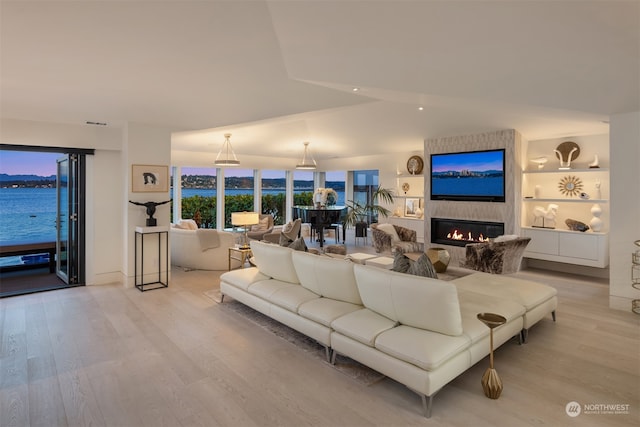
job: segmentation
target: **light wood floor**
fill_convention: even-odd
[[[223,310],[203,293],[216,286],[219,272],[183,271],[174,267],[169,288],[142,293],[118,284],[75,288],[0,299],[0,426],[247,426],[264,425],[297,426],[421,425],[430,426],[617,426],[636,425],[640,418],[640,315],[608,309],[608,288],[600,281],[535,271],[521,271],[518,276],[551,284],[559,290],[558,322],[545,319],[531,330],[528,344],[507,343],[496,351],[495,365],[504,383],[503,395],[497,401],[484,397],[479,381],[489,362],[485,358],[435,395],[432,419],[423,418],[419,396],[388,378],[369,386],[362,385],[282,339],[227,310]],[[564,407],[573,400],[585,404],[629,404],[628,415],[581,414],[576,418],[567,417]]]

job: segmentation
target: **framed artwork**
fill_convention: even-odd
[[[404,213],[405,217],[419,217],[418,212],[420,200],[419,198],[408,198],[406,199],[405,200],[405,209]]]
[[[132,165],[132,192],[169,192],[169,181],[168,166],[158,165]]]

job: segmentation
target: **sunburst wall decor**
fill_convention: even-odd
[[[568,196],[574,196],[578,195],[581,191],[583,187],[581,180],[577,177],[573,176],[564,176],[560,181],[558,185],[559,190],[563,195]]]

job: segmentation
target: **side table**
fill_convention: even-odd
[[[232,260],[240,261],[240,268],[243,268],[246,262],[252,255],[251,248],[244,249],[239,247],[230,247],[229,249],[228,258],[229,272],[231,269]]]
[[[144,291],[168,287],[168,276],[169,272],[168,255],[168,227],[164,226],[157,226],[153,227],[136,227],[135,231],[134,252],[134,284],[136,288],[142,292]],[[144,283],[144,259],[145,236],[157,234],[158,262],[157,281]],[[164,263],[165,269],[165,280],[162,282],[162,246],[161,242],[163,234],[165,239]],[[138,280],[138,261],[140,261],[140,280]],[[138,246],[140,246],[140,259],[138,259]],[[152,287],[144,289],[147,285]],[[137,243],[140,238],[140,244]]]

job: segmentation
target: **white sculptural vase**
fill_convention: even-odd
[[[603,221],[600,217],[602,214],[602,207],[598,204],[594,204],[591,209],[592,218],[589,224],[592,231],[597,232],[602,231],[603,227]]]

